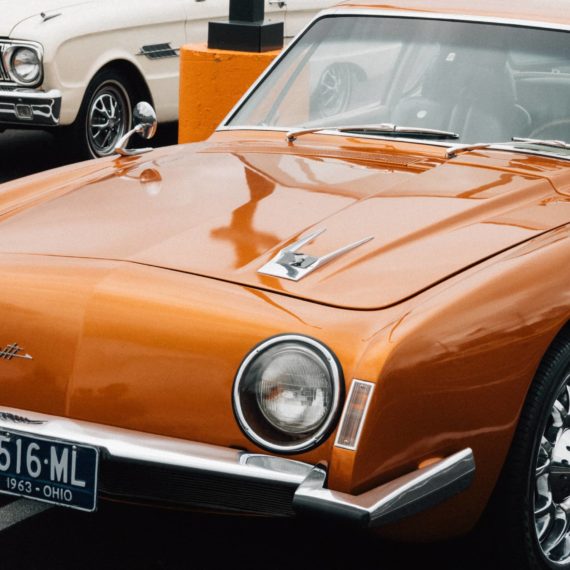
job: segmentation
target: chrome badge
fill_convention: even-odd
[[[258,270],[259,273],[287,279],[295,281],[298,281],[318,268],[326,264],[356,248],[374,239],[373,235],[341,248],[321,257],[317,257],[302,253],[297,250],[309,243],[322,234],[327,229],[321,229],[305,236],[296,242],[283,249],[270,261]]]
[[[0,422],[10,422],[18,424],[22,424],[37,425],[46,423],[45,421],[37,420],[32,420],[23,416],[22,416],[7,412],[0,412]]]
[[[16,343],[12,343],[5,347],[0,350],[0,359],[11,360],[15,358],[19,358],[31,360],[33,359],[31,355],[27,354],[18,354],[24,349]]]

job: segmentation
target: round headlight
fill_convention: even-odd
[[[318,445],[334,426],[339,411],[341,395],[341,371],[332,353],[325,346],[311,338],[294,335],[284,335],[269,339],[252,351],[246,358],[239,369],[234,388],[234,406],[239,423],[246,434],[256,443],[273,451],[286,452],[301,452]]]
[[[19,82],[26,84],[33,84],[39,80],[41,73],[41,63],[39,55],[37,51],[29,47],[17,47],[12,52],[10,59],[10,70],[15,79]]]

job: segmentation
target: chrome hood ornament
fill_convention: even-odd
[[[374,239],[374,236],[370,236],[341,248],[321,257],[317,257],[299,252],[299,249],[311,242],[327,230],[324,228],[308,234],[296,242],[278,252],[274,258],[258,270],[259,273],[287,279],[295,281],[298,281],[320,267],[330,262],[344,254]]]
[[[31,360],[33,359],[31,355],[27,354],[18,354],[23,350],[17,343],[12,343],[1,349],[0,350],[0,359],[8,360],[12,360],[14,358],[19,358]]]

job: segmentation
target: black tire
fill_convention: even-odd
[[[538,369],[526,399],[512,445],[488,514],[487,523],[491,526],[493,541],[505,562],[504,567],[526,570],[557,570],[570,568],[570,517],[560,505],[566,500],[570,503],[570,463],[565,467],[562,460],[562,451],[570,459],[565,440],[560,438],[570,424],[570,331],[562,331],[554,341]],[[555,448],[557,460],[552,459]],[[557,543],[558,536],[565,538]]]
[[[92,79],[87,89],[78,115],[72,126],[65,129],[61,132],[72,154],[79,159],[97,158],[112,155],[117,142],[131,127],[132,121],[132,112],[135,102],[136,92],[128,77],[112,69],[99,71]]]

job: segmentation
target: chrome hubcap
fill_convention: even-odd
[[[551,561],[558,564],[570,562],[570,385],[570,375],[565,378],[564,385],[557,397],[551,410],[546,427],[542,436],[535,463],[534,514],[535,531],[538,542],[545,557]]]
[[[105,86],[96,93],[92,100],[88,115],[87,134],[90,148],[95,156],[104,156],[112,153],[118,141],[128,129],[127,123],[130,117],[129,106],[127,96],[119,86],[110,84]]]

